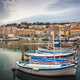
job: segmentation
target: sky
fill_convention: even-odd
[[[60,20],[64,22],[65,21],[71,21],[69,20],[74,21],[80,21],[80,0],[0,0],[0,24],[3,23],[11,22],[14,21],[26,18],[29,18],[37,16],[38,16],[40,20],[40,16],[41,17],[45,18],[42,16],[48,17],[46,16],[54,18],[54,22],[56,18],[57,21],[61,21]],[[39,19],[36,17],[37,21]],[[46,18],[47,21],[49,18]]]

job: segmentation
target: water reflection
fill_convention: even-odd
[[[12,75],[13,77],[11,69],[15,64],[17,58],[15,57],[17,56],[15,52],[13,51],[8,50],[6,49],[2,49],[1,47],[0,52],[0,80],[12,80]]]

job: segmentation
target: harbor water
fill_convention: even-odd
[[[3,47],[1,47],[0,50],[0,80],[35,80],[33,79],[38,80],[79,80],[80,76],[80,61],[79,57],[78,59],[78,65],[76,73],[76,78],[74,77],[70,78],[72,77],[66,77],[68,78],[64,77],[59,77],[55,78],[53,77],[49,78],[51,77],[46,77],[34,76],[29,74],[23,75],[20,74],[16,76],[14,74],[12,71],[12,68],[14,68],[16,64],[15,64],[17,60],[19,60],[21,57],[21,51],[18,49],[10,49]],[[78,58],[79,56],[80,57],[79,55]]]

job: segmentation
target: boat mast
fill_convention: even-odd
[[[51,49],[55,49],[55,44],[54,40],[55,34],[54,36],[55,32],[53,31],[53,27],[54,26],[50,25],[49,30],[49,41],[48,48]]]
[[[59,26],[59,35],[58,33],[59,37],[59,46],[61,50],[61,31]]]
[[[55,51],[54,39],[54,31],[50,31],[52,32],[50,33],[52,38],[52,46]]]

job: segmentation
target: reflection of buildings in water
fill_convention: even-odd
[[[33,43],[30,41],[23,40],[13,41],[9,41],[5,40],[7,41],[0,41],[0,47],[5,48],[13,48],[11,49],[16,48],[25,47],[27,49],[34,49],[32,50],[37,49],[39,48],[37,47],[43,46],[41,47],[48,46],[48,43]]]

